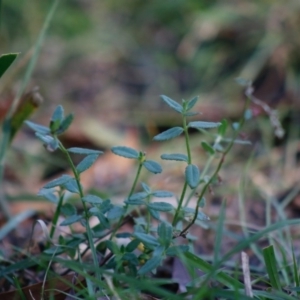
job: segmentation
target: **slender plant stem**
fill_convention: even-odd
[[[130,198],[132,194],[133,194],[137,184],[138,180],[139,176],[140,178],[141,168],[142,170],[144,156],[143,156],[141,157],[140,157],[138,169],[136,173],[136,175],[133,184],[129,193],[127,197],[128,198]],[[110,237],[110,239],[111,241],[114,237],[117,231],[120,227],[123,222],[124,218],[125,218],[125,214],[128,207],[128,206],[127,202],[124,207],[125,212],[124,215],[121,216],[117,224]]]
[[[174,226],[177,224],[178,218],[183,202],[187,188],[188,185],[186,179],[185,181],[180,198],[178,204],[173,220],[172,225]],[[186,120],[186,116],[183,116],[183,127],[185,136],[186,148],[187,148],[188,164],[191,164],[191,154],[189,138],[188,132],[188,128]]]
[[[192,162],[191,156],[190,143],[189,139],[188,128],[186,120],[186,116],[183,116],[183,127],[185,135],[186,146],[187,150],[188,162],[188,164],[191,164]]]
[[[174,227],[177,224],[178,216],[180,212],[181,207],[182,207],[184,196],[186,192],[187,187],[188,185],[186,181],[185,181],[181,195],[175,214],[172,224]]]
[[[137,171],[136,176],[131,189],[129,193],[128,198],[133,194],[137,184],[138,180],[139,177],[141,172],[142,166],[143,166],[141,161],[140,160],[139,166]],[[126,206],[128,206],[127,203]]]
[[[66,155],[68,162],[71,168],[75,178],[79,192],[79,194],[84,210],[86,222],[87,232],[88,239],[90,248],[92,253],[93,259],[95,266],[98,265],[98,262],[95,248],[93,240],[92,233],[89,223],[89,219],[87,207],[84,201],[83,200],[84,195],[82,187],[80,181],[80,175],[75,166],[68,151],[67,150],[59,140],[59,147],[62,152]]]
[[[59,200],[53,217],[52,224],[50,231],[50,239],[52,239],[54,235],[59,217],[61,211],[61,207],[63,203],[64,195],[62,192],[59,197]]]

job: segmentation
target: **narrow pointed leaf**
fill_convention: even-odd
[[[148,209],[150,213],[150,214],[154,219],[159,220],[160,220],[160,216],[159,211],[153,209],[152,210],[149,206]]]
[[[90,168],[97,159],[99,155],[97,154],[93,154],[86,156],[77,166],[76,168],[79,173],[81,173]]]
[[[219,122],[213,122],[197,121],[193,121],[195,122],[190,122],[188,125],[189,128],[207,129],[211,128],[215,128],[221,125],[221,123]]]
[[[93,204],[101,204],[103,201],[103,199],[97,196],[93,195],[89,195],[91,194],[85,196],[81,199],[85,202],[87,202]]]
[[[140,240],[136,239],[133,240],[128,244],[127,245],[125,249],[126,249],[126,252],[131,252],[135,250],[138,246],[140,244]]]
[[[185,252],[184,255],[188,263],[191,265],[207,274],[212,274],[212,273],[214,269],[213,265],[212,265],[205,260],[189,252]],[[244,286],[240,281],[224,272],[219,270],[215,275],[215,279],[220,282],[226,286],[228,286],[234,289],[240,288],[240,289],[244,288]]]
[[[30,128],[36,132],[41,134],[44,135],[50,134],[50,129],[48,127],[34,123],[30,121],[25,121],[26,125],[30,127]]]
[[[160,256],[154,256],[146,262],[139,270],[138,273],[139,275],[143,275],[153,270],[159,266],[162,260],[162,257]]]
[[[136,237],[138,239],[143,243],[148,246],[154,246],[154,247],[159,245],[159,243],[157,239],[153,236],[149,234],[137,232],[134,233],[134,237]]]
[[[160,173],[162,172],[162,168],[159,163],[155,162],[157,161],[149,160],[147,160],[143,162],[143,166],[150,172],[155,174]]]
[[[63,185],[64,188],[72,193],[76,193],[79,194],[79,191],[77,183],[75,179],[73,177],[72,179],[65,183]]]
[[[152,139],[158,141],[163,141],[168,140],[174,138],[178,136],[183,132],[183,128],[181,127],[174,127],[172,128],[167,130],[157,135]]]
[[[141,182],[143,183],[141,183],[144,190],[147,194],[151,194],[151,190],[149,186],[145,183]]]
[[[188,157],[186,155],[182,154],[178,154],[174,153],[176,154],[163,154],[161,155],[161,159],[166,160],[183,161],[187,162],[188,161]]]
[[[263,255],[266,267],[266,268],[270,281],[272,287],[277,290],[282,290],[281,285],[279,277],[279,271],[277,267],[277,262],[273,245],[271,245],[263,249]]]
[[[67,149],[68,152],[76,154],[89,155],[94,154],[98,154],[98,155],[103,153],[103,151],[89,149],[83,148],[74,147],[72,148]]]
[[[136,193],[130,196],[128,200],[134,201],[137,200],[142,200],[148,197],[149,194],[145,192],[140,192]]]
[[[225,119],[224,118],[221,122],[221,124],[218,128],[218,134],[222,136],[222,138],[225,134],[228,126],[228,121]]]
[[[107,219],[111,220],[115,219],[119,219],[121,216],[125,214],[125,212],[123,208],[118,206],[114,206],[111,210],[108,211],[107,215]]]
[[[59,143],[56,137],[53,137],[49,135],[44,135],[36,132],[35,134],[37,138],[43,142],[46,147],[46,148],[49,152],[53,152],[58,149],[59,145]]]
[[[167,248],[170,244],[172,240],[173,233],[173,229],[171,225],[172,224],[170,224],[166,222],[161,222],[158,227],[157,232],[160,239],[161,245],[163,245]]]
[[[173,246],[168,248],[166,252],[166,255],[169,256],[178,256],[182,253],[190,251],[189,250],[189,246],[187,245],[180,245],[176,246]]]
[[[147,205],[148,207],[149,208],[153,210],[161,211],[165,212],[170,211],[174,208],[173,207],[171,204],[164,202],[154,202],[152,203],[151,203]]]
[[[179,113],[183,113],[183,109],[182,105],[181,105],[175,101],[168,97],[164,95],[161,95],[162,100],[169,106],[173,109]]]
[[[200,172],[197,166],[192,164],[189,164],[186,168],[185,173],[185,177],[188,184],[192,189],[196,188],[199,182],[200,178]]]
[[[72,122],[74,118],[74,115],[73,114],[69,114],[68,116],[64,118],[64,119],[61,123],[59,128],[56,132],[56,134],[61,134],[63,133],[68,129]]]
[[[201,145],[202,147],[208,154],[213,155],[215,154],[215,150],[207,143],[203,141],[202,143],[201,141]]]
[[[58,130],[64,117],[64,110],[62,106],[60,105],[58,105],[54,111],[50,121],[50,126],[51,132],[55,133],[57,129]]]
[[[61,221],[60,226],[67,226],[77,222],[81,220],[82,218],[82,216],[78,215],[73,215],[73,216],[66,218],[62,223]]]
[[[168,191],[159,190],[152,192],[152,195],[156,197],[162,198],[169,197],[173,197],[173,193],[172,193]]]
[[[189,111],[191,112],[187,112],[183,113],[183,115],[189,117],[194,116],[200,114],[197,112]]]
[[[55,194],[53,190],[47,189],[41,189],[38,194],[38,196],[44,197],[45,198],[51,202],[57,204],[58,202],[58,196]]]
[[[139,157],[139,152],[136,150],[132,148],[123,146],[115,146],[117,147],[112,147],[111,150],[113,153],[119,156],[120,156],[131,159],[138,159]]]
[[[195,97],[188,101],[186,108],[186,111],[188,111],[194,107],[197,102],[199,98],[197,95],[196,97]]]
[[[60,186],[64,184],[73,179],[73,177],[69,175],[62,175],[62,176],[47,183],[43,188],[49,189],[50,188],[57,187],[55,186]]]
[[[73,216],[77,214],[77,210],[75,206],[69,203],[67,203],[61,206],[61,210],[62,214],[64,214],[66,216]]]

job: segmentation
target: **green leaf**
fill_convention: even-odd
[[[152,195],[156,197],[163,198],[169,197],[173,197],[173,193],[172,193],[168,191],[159,190],[152,192]]]
[[[210,145],[204,141],[200,143],[202,144],[201,145],[204,150],[211,155],[214,155],[215,154],[215,150]]]
[[[188,101],[187,105],[186,106],[186,111],[188,111],[194,107],[197,102],[199,98],[197,95],[196,97],[195,97]]]
[[[68,152],[76,154],[87,155],[94,155],[92,154],[97,155],[95,154],[99,155],[103,153],[103,151],[89,149],[83,148],[74,147],[72,148],[67,149]]]
[[[80,215],[75,215],[71,216],[67,218],[62,222],[61,221],[60,226],[67,226],[77,222],[81,220],[82,218],[82,216]]]
[[[129,243],[127,245],[125,249],[126,252],[131,252],[135,250],[138,246],[140,244],[140,240],[136,239],[133,240]]]
[[[47,189],[59,186],[61,186],[66,183],[72,179],[73,179],[73,177],[69,175],[62,175],[62,176],[47,183],[43,188]]]
[[[44,188],[40,189],[40,190],[37,195],[40,196],[44,197],[45,198],[51,202],[56,204],[58,203],[58,199],[57,195],[55,195],[53,190],[49,189],[42,189]]]
[[[69,114],[68,116],[64,118],[64,119],[61,123],[59,128],[56,132],[57,135],[59,135],[65,132],[69,127],[73,121],[74,117],[74,115],[73,114]]]
[[[30,128],[36,132],[41,134],[44,135],[50,134],[50,129],[48,127],[40,125],[30,121],[25,121],[26,125],[30,127]]]
[[[79,193],[79,191],[77,182],[73,177],[72,179],[63,184],[63,186],[64,188],[72,193],[80,194]]]
[[[183,115],[189,117],[194,116],[200,114],[197,112],[190,111],[192,112],[187,112],[183,113]]]
[[[169,256],[180,256],[181,253],[188,252],[189,250],[189,246],[187,245],[180,245],[176,246],[173,246],[168,248],[166,252],[166,255]]]
[[[108,229],[109,227],[110,229],[110,225],[108,221],[108,220],[102,212],[98,211],[95,215],[97,216],[99,220],[101,225],[105,227],[104,228]]]
[[[213,272],[214,268],[213,266],[203,259],[189,252],[185,252],[184,255],[187,261],[190,265],[202,271],[206,274],[208,273],[208,274]],[[236,288],[243,289],[244,285],[239,281],[233,277],[232,277],[225,272],[218,270],[219,271],[215,271],[214,279],[215,279],[225,285],[233,289],[238,289]]]
[[[280,281],[278,273],[279,273],[279,271],[277,267],[277,263],[275,255],[275,253],[273,245],[271,245],[263,249],[263,255],[266,268],[270,281],[272,287],[277,290],[282,290]]]
[[[171,204],[164,202],[155,202],[147,204],[148,207],[153,210],[165,212],[173,210],[173,206]]]
[[[54,111],[50,121],[50,128],[52,133],[55,133],[59,128],[64,117],[64,110],[62,106],[60,105],[58,105]]]
[[[117,206],[115,206],[110,210],[108,211],[107,215],[107,219],[111,220],[115,219],[119,219],[121,216],[125,214],[125,210],[121,207]]]
[[[128,200],[131,201],[142,200],[148,197],[149,194],[145,192],[137,192],[139,193],[134,193],[134,194],[130,196]]]
[[[149,234],[137,232],[135,232],[133,236],[135,237],[147,246],[151,247],[155,247],[159,245],[159,243],[157,239],[153,236]]]
[[[47,249],[42,253],[53,256],[54,255],[58,255],[64,253],[66,249],[63,247],[59,246],[56,246],[52,247],[48,249]]]
[[[115,254],[118,254],[120,252],[119,249],[118,245],[114,242],[110,240],[107,240],[106,243],[107,248],[112,252]]]
[[[219,122],[215,123],[217,122],[213,122],[197,121],[193,121],[195,122],[190,122],[188,125],[189,128],[206,129],[211,128],[215,128],[221,125],[221,123]]]
[[[210,220],[210,218],[200,210],[198,209],[197,219],[200,221],[206,221]],[[181,210],[183,210],[186,216],[193,216],[195,213],[195,209],[189,207],[185,207]]]
[[[108,199],[107,199],[100,205],[100,209],[103,214],[104,214],[110,210],[111,208],[112,210],[113,205],[112,205],[110,200]]]
[[[160,265],[161,261],[162,261],[162,257],[160,256],[154,256],[146,262],[139,270],[138,273],[139,275],[143,275],[153,270]]]
[[[15,60],[19,54],[20,53],[11,53],[7,54],[4,54],[0,56],[0,79],[3,75],[12,64]]]
[[[161,222],[158,227],[157,232],[160,239],[161,245],[165,246],[166,248],[169,247],[170,244],[172,240],[173,230],[172,225],[166,222]]]
[[[185,173],[185,177],[188,184],[192,189],[196,188],[199,182],[200,178],[200,172],[197,166],[192,164],[189,164],[186,168]]]
[[[131,238],[132,236],[132,234],[128,232],[120,232],[122,233],[118,233],[114,236],[116,236],[116,238]]]
[[[89,194],[85,196],[81,199],[85,202],[87,202],[93,204],[101,204],[103,201],[103,199],[99,197],[94,195]]]
[[[46,148],[49,152],[53,152],[59,148],[59,142],[57,138],[49,135],[43,135],[39,133],[36,132],[35,134],[37,138],[43,142],[46,147]]]
[[[161,155],[161,159],[166,160],[183,161],[187,162],[188,161],[188,157],[186,155],[182,154],[178,154],[174,153],[176,154],[163,154]]]
[[[148,206],[148,210],[150,214],[154,219],[159,220],[160,220],[160,216],[159,211],[152,209],[149,207]]]
[[[72,216],[77,214],[77,210],[75,206],[74,206],[69,203],[67,203],[61,206],[61,212],[66,216]]]
[[[144,190],[148,195],[151,194],[151,189],[147,184],[142,182],[141,184]]]
[[[139,265],[139,261],[135,254],[133,253],[125,253],[122,258],[122,260],[128,261],[129,263],[134,265],[137,266]]]
[[[123,146],[115,146],[117,147],[112,147],[111,150],[113,153],[119,156],[120,156],[131,159],[138,159],[139,157],[139,152],[136,150],[132,148]]]
[[[157,161],[150,160],[146,160],[143,162],[143,166],[150,172],[155,174],[160,173],[162,172],[162,168],[159,163],[155,162]]]
[[[76,167],[76,170],[80,173],[81,173],[90,168],[97,159],[99,155],[97,154],[89,154],[91,155],[87,155]]]
[[[126,200],[125,203],[129,205],[141,205],[145,204],[145,201],[144,201],[140,199],[130,199],[130,198]]]
[[[176,137],[180,135],[184,131],[182,127],[173,127],[157,135],[152,139],[158,141],[163,141],[171,139]]]
[[[165,103],[173,109],[179,113],[183,113],[183,109],[182,105],[181,105],[175,101],[168,97],[164,95],[162,95],[160,96]]]
[[[228,121],[225,119],[224,118],[221,122],[221,124],[218,128],[218,134],[223,137],[225,135],[228,125]]]

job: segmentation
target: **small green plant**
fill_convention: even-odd
[[[56,263],[65,268],[59,275],[58,280],[63,281],[69,272],[79,273],[78,283],[72,287],[78,297],[89,299],[112,296],[118,299],[140,299],[140,294],[147,293],[159,296],[164,299],[202,299],[216,297],[222,297],[226,299],[250,299],[247,295],[253,295],[262,300],[272,294],[271,299],[296,299],[286,295],[282,285],[282,277],[277,273],[281,271],[290,287],[295,282],[297,288],[289,287],[291,293],[298,294],[299,279],[295,255],[291,266],[286,256],[283,264],[275,264],[278,259],[273,244],[262,251],[262,262],[266,267],[266,272],[269,279],[270,293],[259,290],[252,290],[250,278],[243,282],[223,267],[233,255],[248,247],[267,235],[284,227],[299,224],[299,219],[278,221],[253,234],[238,241],[236,245],[221,257],[219,252],[224,234],[225,211],[226,201],[222,204],[216,228],[214,256],[211,263],[193,253],[193,238],[188,231],[194,224],[201,225],[210,219],[202,210],[205,205],[206,193],[218,179],[218,175],[227,154],[235,143],[248,143],[237,138],[245,120],[250,117],[246,106],[251,99],[251,83],[246,83],[248,100],[245,104],[245,110],[241,120],[230,129],[226,120],[219,122],[188,121],[189,117],[198,115],[193,109],[198,101],[197,97],[180,104],[164,95],[161,100],[182,116],[182,125],[171,128],[155,136],[154,141],[165,141],[184,135],[186,153],[163,153],[160,159],[186,164],[183,179],[183,185],[178,197],[169,191],[163,190],[156,190],[140,180],[141,173],[145,171],[153,174],[162,173],[162,168],[159,162],[149,159],[144,152],[124,146],[114,146],[111,150],[114,154],[136,161],[136,173],[132,179],[132,185],[122,205],[115,205],[113,201],[95,194],[85,193],[81,181],[81,174],[93,165],[102,152],[97,150],[81,148],[65,148],[59,137],[69,128],[73,120],[73,114],[65,116],[63,106],[57,106],[47,126],[26,121],[27,125],[35,131],[36,137],[42,141],[46,149],[51,152],[60,151],[65,155],[73,174],[69,175],[65,174],[49,182],[39,191],[39,195],[56,204],[56,208],[49,232],[44,221],[38,220],[47,238],[46,247],[40,255],[26,258],[8,268],[0,268],[0,276],[8,277],[21,292],[19,281],[9,275],[25,267],[36,265],[45,272],[45,279],[56,275],[51,266]],[[186,267],[191,278],[186,294],[176,295],[162,286],[173,281],[169,279],[155,278],[155,273],[167,257],[177,257]],[[208,158],[204,166],[200,167],[192,156],[189,128],[207,134],[210,142],[202,141],[198,144]],[[71,234],[57,236],[56,231],[58,227],[70,226]],[[71,226],[79,222],[85,229],[84,233],[74,233]],[[70,197],[80,199],[83,210],[69,201]],[[135,221],[132,229],[122,230],[123,225],[131,220]],[[46,290],[42,287],[41,294],[49,298],[54,289]],[[76,166],[72,158],[73,153],[83,157]],[[176,197],[178,205],[173,205],[163,198]],[[90,225],[90,217],[96,217],[100,223],[94,226]],[[220,288],[210,289],[211,282],[219,283]],[[83,258],[89,250],[92,260]],[[181,243],[179,237],[185,238],[188,243]],[[201,270],[205,274],[199,277],[197,270]],[[84,244],[87,247],[83,251],[79,246]],[[226,138],[229,130],[232,137]],[[59,216],[64,216],[63,221],[59,221]],[[126,237],[126,243],[119,243]],[[197,199],[191,203],[192,196]]]
[[[111,151],[116,155],[135,160],[137,165],[137,169],[132,186],[122,206],[116,205],[109,199],[104,199],[94,194],[85,194],[80,181],[80,174],[89,168],[103,152],[95,150],[80,148],[72,148],[66,149],[58,137],[65,132],[72,123],[73,115],[64,116],[63,106],[58,106],[53,113],[48,127],[27,121],[27,125],[34,130],[37,138],[41,140],[48,151],[53,152],[59,150],[64,154],[72,170],[74,176],[64,175],[49,182],[40,190],[39,195],[58,205],[53,218],[49,238],[50,242],[43,254],[55,256],[64,253],[75,260],[76,254],[79,259],[84,253],[78,252],[78,246],[87,240],[87,244],[92,254],[96,277],[100,279],[105,270],[114,269],[114,274],[110,274],[116,279],[118,274],[129,275],[134,278],[145,278],[159,266],[167,256],[177,256],[182,258],[183,254],[189,251],[189,245],[181,245],[177,243],[177,236],[188,237],[188,229],[197,222],[203,222],[210,219],[200,210],[205,204],[205,193],[210,185],[216,181],[225,156],[234,142],[238,141],[234,138],[229,140],[224,138],[228,125],[226,119],[221,122],[188,121],[189,117],[199,114],[192,110],[197,102],[198,97],[185,101],[180,104],[166,96],[161,96],[162,100],[172,109],[182,116],[182,126],[173,127],[157,135],[153,139],[157,141],[164,141],[172,139],[184,134],[186,149],[186,153],[165,153],[161,155],[161,159],[186,163],[183,187],[176,207],[165,201],[153,202],[152,197],[161,198],[172,197],[173,193],[163,190],[153,190],[146,183],[141,182],[142,191],[137,191],[140,175],[143,169],[155,174],[162,172],[162,166],[156,161],[149,159],[144,152],[123,146],[112,147]],[[189,136],[189,128],[196,129],[200,131],[217,128],[213,145],[202,140],[201,147],[210,156],[202,172],[192,159]],[[81,235],[75,234],[70,237],[59,236],[58,243],[53,241],[54,234],[60,214],[65,216],[65,220],[58,225],[63,226],[69,226],[79,221],[86,229],[86,234]],[[134,219],[135,224],[133,232],[118,232],[121,226],[130,219],[134,210],[141,211],[142,207],[146,213]],[[79,197],[83,207],[83,212],[79,213],[76,207],[68,202],[66,196],[71,193]],[[79,154],[84,157],[76,167],[72,160],[71,154]],[[220,161],[215,171],[209,174],[212,162],[215,157],[220,157]],[[91,228],[88,220],[93,216],[98,217],[99,225]],[[132,240],[126,245],[118,245],[118,238],[128,238]],[[197,193],[196,207],[189,207],[189,201]],[[171,223],[161,217],[161,213],[168,213],[171,217]],[[98,260],[98,252],[103,254],[102,260]],[[228,147],[224,148],[223,143],[229,143]],[[103,241],[106,236],[110,238]]]

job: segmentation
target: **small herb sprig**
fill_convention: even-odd
[[[182,125],[171,128],[155,136],[154,141],[164,141],[172,139],[184,134],[186,149],[186,154],[180,153],[165,153],[160,156],[162,160],[181,161],[186,163],[183,186],[176,207],[166,201],[152,201],[152,197],[161,198],[174,197],[173,193],[165,190],[153,190],[145,183],[140,181],[141,171],[146,170],[154,174],[162,173],[162,168],[159,162],[149,159],[144,152],[129,147],[121,146],[112,147],[111,151],[116,155],[135,160],[137,164],[137,170],[130,190],[122,205],[116,205],[109,199],[105,199],[93,194],[85,194],[80,179],[81,173],[89,169],[102,153],[102,151],[80,148],[72,148],[66,149],[59,138],[68,128],[73,120],[73,115],[64,116],[63,106],[58,106],[52,116],[48,127],[27,121],[27,125],[34,130],[36,135],[44,144],[47,150],[51,152],[58,150],[64,154],[74,175],[64,175],[49,182],[40,190],[39,195],[58,205],[53,220],[49,238],[53,239],[59,216],[64,214],[65,218],[59,225],[66,226],[79,222],[86,228],[86,234],[80,235],[73,234],[69,237],[60,236],[58,243],[48,246],[44,253],[54,255],[65,253],[74,258],[79,251],[79,245],[87,239],[88,247],[91,251],[94,265],[107,269],[113,268],[117,273],[126,274],[137,277],[143,276],[157,268],[167,256],[177,256],[189,250],[189,245],[179,245],[176,241],[176,237],[187,235],[189,228],[197,221],[206,221],[210,218],[200,210],[205,204],[205,192],[217,177],[225,157],[231,146],[224,149],[222,143],[229,142],[230,146],[236,141],[236,136],[228,141],[224,138],[228,125],[226,120],[219,122],[191,121],[187,119],[199,113],[192,110],[198,101],[198,97],[185,101],[180,104],[166,96],[161,96],[162,100],[171,108],[182,116]],[[191,128],[207,133],[207,129],[218,129],[212,144],[202,141],[200,146],[210,156],[202,171],[192,159],[189,131]],[[132,232],[118,232],[122,225],[130,219],[132,210],[145,208],[145,215],[134,219],[135,225]],[[67,201],[70,194],[75,195],[80,199],[83,207],[83,212],[79,213],[76,207]],[[216,170],[209,176],[212,161],[221,154],[221,158]],[[82,155],[83,159],[76,166],[72,159],[72,154]],[[199,195],[195,207],[189,207],[189,201],[195,194]],[[126,245],[118,245],[118,238],[128,238],[132,240]],[[99,221],[98,225],[91,227],[89,221],[92,216],[97,217]],[[161,212],[171,214],[171,222],[164,220],[161,216]],[[186,224],[184,228],[179,229],[182,223]],[[99,262],[99,253],[104,253]],[[137,191],[139,184],[143,191]],[[101,240],[109,235],[109,240]],[[201,186],[201,191],[197,192]]]

